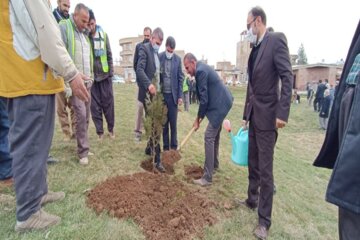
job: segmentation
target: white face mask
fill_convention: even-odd
[[[257,34],[256,36],[253,32],[253,30],[251,27],[247,32],[247,34],[245,38],[245,39],[251,43],[251,44],[255,45],[257,41]]]
[[[167,59],[171,60],[170,59],[172,58],[173,55],[174,54],[167,51],[165,51],[165,52]]]

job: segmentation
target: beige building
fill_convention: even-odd
[[[226,85],[226,83],[235,85],[238,77],[235,69],[235,65],[232,65],[230,61],[222,61],[216,63],[216,67],[215,70],[223,81]]]
[[[340,79],[341,73],[342,73],[343,65],[318,63],[319,64],[297,65],[293,66],[294,83],[293,88],[303,91],[306,90],[306,86],[307,82],[318,82],[320,79],[324,82],[327,78],[330,85],[335,85],[335,81]]]
[[[138,37],[133,37],[123,38],[119,40],[119,43],[122,48],[122,50],[120,53],[121,60],[120,61],[120,68],[119,72],[123,73],[122,75],[126,81],[129,81],[136,78],[135,72],[133,68],[133,64],[134,54],[136,46],[138,43],[143,41],[143,35],[139,35]]]
[[[237,44],[237,49],[236,66],[236,70],[238,74],[238,80],[243,83],[248,81],[248,77],[247,72],[249,55],[251,51],[250,44],[245,38],[246,34],[246,31],[243,31],[240,35],[240,40]]]

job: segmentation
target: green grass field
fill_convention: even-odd
[[[133,133],[135,117],[136,96],[136,85],[119,84],[114,85],[116,116],[116,124],[115,128],[116,140],[112,142],[107,136],[103,142],[98,142],[93,123],[90,123],[90,151],[96,155],[89,157],[89,166],[80,166],[76,154],[76,142],[63,142],[63,137],[57,119],[51,154],[62,162],[48,167],[49,190],[66,192],[66,199],[59,203],[46,205],[45,210],[62,218],[62,223],[43,232],[33,232],[21,235],[14,232],[15,220],[15,203],[0,202],[0,239],[125,239],[145,239],[139,227],[130,219],[119,220],[104,214],[97,216],[93,210],[88,208],[85,203],[86,191],[109,177],[130,174],[141,171],[140,162],[145,159],[144,150],[146,142],[135,143]],[[331,171],[313,167],[312,163],[318,152],[324,138],[324,132],[318,129],[318,115],[304,102],[298,105],[292,105],[289,123],[286,128],[280,130],[274,158],[274,175],[277,191],[274,199],[272,225],[269,239],[309,239],[320,240],[337,239],[337,208],[323,200]],[[205,193],[211,199],[221,204],[231,201],[234,197],[245,198],[248,184],[247,168],[235,166],[230,160],[231,150],[230,138],[226,132],[222,131],[220,151],[220,172],[213,177],[213,184]],[[254,239],[252,231],[257,222],[257,214],[240,208],[229,210],[220,207],[216,210],[219,220],[217,224],[205,230],[205,239]],[[195,133],[184,148],[182,154],[182,160],[175,165],[175,178],[185,182],[183,166],[192,163],[203,165],[204,157],[203,134],[208,121],[204,121],[199,131]],[[235,131],[241,126],[245,92],[245,88],[230,88],[235,98],[232,110],[228,116]],[[178,116],[178,141],[180,142],[191,128],[197,112],[197,105],[191,105],[190,112],[181,112]],[[7,187],[3,192],[14,196],[14,191]]]

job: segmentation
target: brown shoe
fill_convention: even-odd
[[[60,223],[61,219],[60,217],[46,213],[44,210],[41,209],[29,217],[26,221],[19,224],[17,223],[15,226],[15,231],[18,232],[24,232],[34,230],[43,230],[49,227]]]
[[[48,193],[43,196],[40,203],[42,207],[43,206],[46,205],[46,204],[54,202],[63,200],[65,197],[65,193],[63,192],[51,192],[49,191]]]
[[[268,231],[266,227],[261,225],[259,225],[255,228],[254,233],[254,234],[257,238],[262,240],[266,240],[268,235]]]
[[[245,200],[241,200],[236,198],[234,199],[233,200],[234,207],[247,207],[245,208],[252,210],[250,211],[255,211],[256,209],[256,207],[254,207],[248,204],[249,203]]]

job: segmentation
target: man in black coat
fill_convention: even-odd
[[[242,204],[251,209],[258,207],[258,214],[259,218],[257,227],[254,232],[257,238],[266,239],[271,225],[271,216],[274,190],[273,177],[273,159],[274,149],[278,133],[276,129],[285,127],[288,120],[292,93],[293,78],[289,52],[285,35],[279,32],[268,32],[266,29],[266,15],[263,9],[259,7],[255,7],[250,10],[247,20],[248,36],[247,38],[253,46],[249,57],[248,66],[249,80],[243,118],[245,128],[249,123],[249,175],[248,198]],[[279,93],[279,81],[281,78],[281,89]]]
[[[138,99],[137,104],[136,116],[135,121],[135,127],[134,131],[135,135],[135,141],[141,141],[142,132],[144,107],[142,102]],[[136,45],[135,51],[134,53],[133,66],[135,73],[137,70],[137,64],[139,56],[138,55],[140,48],[140,46],[144,44],[149,42],[152,31],[150,27],[145,27],[143,31],[144,40]],[[138,77],[136,77],[136,81],[139,88],[140,88],[139,84]]]
[[[331,203],[336,204],[339,208],[339,239],[358,239],[360,235],[360,162],[359,160],[360,152],[359,148],[360,144],[360,83],[360,20],[351,44],[343,70],[339,85],[336,92],[332,110],[331,111],[326,136],[322,147],[319,154],[314,163],[317,167],[333,168],[333,172],[329,182],[326,194],[326,200]]]
[[[201,120],[206,116],[210,120],[206,130],[204,139],[205,143],[205,154],[204,175],[199,179],[194,181],[195,184],[202,186],[206,186],[212,184],[212,175],[214,170],[216,171],[219,167],[219,162],[218,160],[221,125],[228,112],[230,111],[233,102],[233,98],[229,90],[223,83],[216,72],[212,68],[206,64],[198,61],[194,55],[190,53],[187,53],[184,58],[184,65],[186,70],[190,75],[195,77],[197,83],[196,88],[197,95],[199,99],[199,106],[198,113],[193,126],[196,130],[199,128]]]
[[[321,80],[319,80],[319,81],[316,93],[315,92],[314,106],[314,111],[316,111],[320,112],[321,110],[322,102],[324,98],[324,93],[326,88],[327,88],[325,84],[321,82],[323,81]]]
[[[156,95],[157,92],[160,92],[160,86],[155,86],[152,82],[153,78],[160,80],[160,63],[158,55],[158,51],[162,43],[163,39],[163,32],[160,28],[156,28],[153,32],[151,37],[150,42],[141,45],[139,51],[138,56],[138,60],[136,68],[136,73],[139,87],[139,91],[138,100],[142,102],[145,108],[145,112],[149,111],[148,110],[145,101],[146,97],[146,93],[149,91],[150,97]],[[152,134],[150,136],[145,153],[151,155],[151,149],[155,149],[155,167],[161,172],[166,172],[160,160],[160,136],[152,130]],[[153,146],[153,142],[157,142],[155,146]]]

